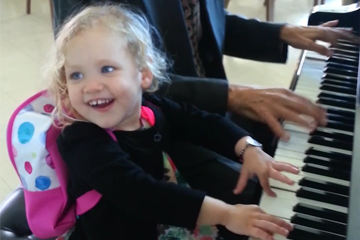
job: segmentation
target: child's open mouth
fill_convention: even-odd
[[[103,109],[111,105],[114,101],[114,99],[100,99],[96,100],[93,100],[87,103],[92,107],[98,109]]]

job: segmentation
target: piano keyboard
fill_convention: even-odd
[[[283,173],[295,181],[294,185],[290,186],[271,179],[270,184],[277,196],[276,198],[270,197],[263,193],[259,205],[265,212],[290,222],[294,225],[294,230],[286,237],[275,235],[274,238],[278,240],[290,239],[299,240],[346,240],[347,226],[349,209],[350,180],[351,176],[355,121],[355,115],[359,68],[359,46],[345,41],[340,41],[338,46],[333,48],[334,54],[331,58],[322,56],[316,53],[305,51],[302,58],[302,68],[294,92],[304,96],[328,110],[328,123],[326,127],[319,127],[314,131],[298,126],[285,121],[283,127],[291,134],[290,142],[278,142],[274,156],[275,160],[292,164],[300,168],[300,173],[296,175],[288,173]],[[255,240],[255,238],[249,238],[249,240]]]

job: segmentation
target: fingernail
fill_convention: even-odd
[[[283,134],[282,140],[287,142],[288,141],[290,140],[290,135],[289,134],[285,134],[284,136]]]
[[[321,120],[321,124],[324,126],[328,125],[327,124],[327,119],[325,118]]]
[[[328,57],[331,57],[333,55],[333,51],[331,50],[329,50],[327,54]]]
[[[284,229],[284,233],[286,236],[290,233],[289,232],[287,229]]]

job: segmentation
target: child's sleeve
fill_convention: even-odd
[[[74,174],[92,188],[99,192],[103,197],[116,204],[118,208],[131,214],[143,217],[145,219],[161,223],[166,224],[189,228],[194,228],[206,193],[201,191],[185,188],[174,184],[156,180],[131,161],[129,155],[125,153],[106,131],[93,124],[81,122],[66,127],[59,137],[57,141],[59,152],[66,163],[69,169],[70,174]]]
[[[203,146],[224,156],[230,159],[237,160],[238,158],[235,152],[235,145],[243,136],[250,136],[250,134],[230,120],[218,114],[210,113],[199,109],[191,104],[183,103],[179,103],[167,98],[154,95],[152,95],[145,98],[149,101],[160,108],[165,115],[169,123],[171,130],[171,135],[174,141],[190,141]]]

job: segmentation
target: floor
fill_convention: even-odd
[[[5,138],[6,127],[10,116],[17,106],[27,98],[46,86],[42,80],[40,71],[44,57],[48,51],[53,41],[49,4],[49,0],[32,0],[32,11],[30,15],[26,14],[25,6],[26,0],[0,0],[0,7],[0,122],[0,203],[20,184],[18,178],[9,160]],[[290,48],[287,64],[270,64],[225,57],[224,63],[230,82],[263,86],[288,88],[296,68],[300,53],[299,50]],[[312,8],[313,0],[276,0],[275,11],[275,22],[285,22],[304,25]],[[265,20],[265,9],[263,5],[264,0],[231,0],[228,9],[232,12],[261,20]],[[328,0],[326,4],[340,4],[340,0]]]

